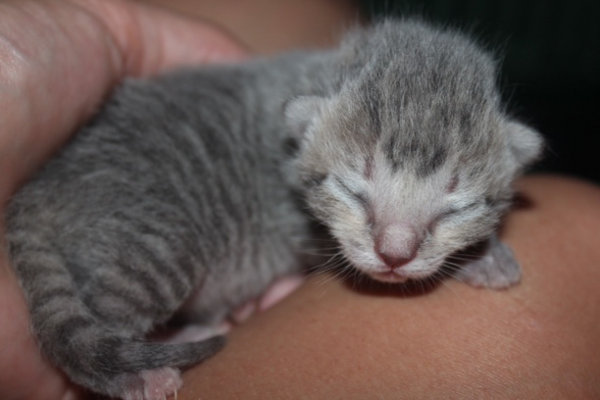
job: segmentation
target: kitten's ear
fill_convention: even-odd
[[[300,138],[305,137],[309,127],[313,121],[321,115],[326,101],[325,98],[318,96],[299,96],[289,101],[285,106],[285,110],[284,111],[286,122],[293,135]]]
[[[543,140],[541,135],[533,129],[517,121],[509,121],[505,123],[505,127],[510,143],[512,155],[520,165],[524,166],[536,160],[541,154],[543,147]]]

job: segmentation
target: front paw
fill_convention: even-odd
[[[521,275],[521,269],[513,254],[512,250],[507,246],[499,241],[496,237],[492,237],[488,242],[480,257],[466,263],[455,273],[455,277],[459,280],[476,287],[482,287],[496,289],[504,289],[516,284],[520,281]]]

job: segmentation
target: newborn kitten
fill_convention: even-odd
[[[489,238],[485,256],[462,267],[457,276],[475,285],[502,288],[518,281],[520,272],[510,250],[498,241],[494,234],[500,219],[510,205],[513,192],[512,183],[516,175],[541,152],[542,140],[537,133],[510,118],[503,110],[495,80],[495,66],[492,58],[459,34],[436,31],[423,24],[407,22],[400,24],[389,21],[348,38],[338,54],[343,61],[339,72],[344,78],[339,91],[323,96],[302,96],[291,103],[285,113],[302,142],[295,168],[303,187],[307,202],[314,214],[329,227],[332,234],[340,242],[343,254],[353,266],[380,281],[395,282],[428,277],[437,272],[451,254]]]
[[[536,133],[509,118],[499,104],[493,60],[467,39],[455,33],[436,30],[420,22],[388,21],[349,34],[340,48],[328,52],[294,53],[237,65],[204,67],[143,81],[129,80],[120,87],[96,117],[11,200],[6,217],[9,252],[29,304],[33,329],[45,354],[75,382],[100,394],[128,399],[162,399],[181,385],[177,367],[194,364],[214,354],[224,344],[221,337],[181,344],[150,342],[144,337],[157,326],[177,317],[207,327],[217,326],[235,307],[260,294],[271,281],[301,268],[304,243],[311,235],[311,222],[296,196],[298,188],[315,217],[329,228],[353,266],[378,280],[395,282],[426,277],[437,271],[450,254],[489,238],[488,254],[463,268],[461,277],[473,283],[503,288],[519,279],[519,270],[509,251],[494,238],[494,230],[510,202],[513,178],[538,154],[542,142]],[[286,150],[295,140],[298,148],[292,157]]]

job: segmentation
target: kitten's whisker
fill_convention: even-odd
[[[299,254],[306,255],[314,256],[331,257],[337,255],[337,252],[325,252],[309,251],[303,250],[298,252]]]
[[[331,279],[335,279],[339,276],[341,272],[339,270],[343,263],[346,261],[341,252],[339,252],[324,262],[313,267],[312,272],[319,276],[325,277],[324,281],[327,281]]]
[[[339,258],[336,263],[330,266],[327,271],[322,275],[328,275],[321,282],[323,285],[330,282],[334,280],[345,280],[350,278],[355,272],[350,263],[343,257]]]
[[[466,262],[475,261],[481,258],[482,257],[474,255],[470,256],[463,256],[451,255],[446,258],[448,259],[456,261],[464,261]]]
[[[444,280],[440,280],[440,286],[441,284],[444,288],[448,289],[451,294],[462,301],[464,304],[464,301],[460,295],[461,294],[457,293],[455,287],[454,289],[450,283],[445,279]]]
[[[316,246],[320,248],[336,248],[338,249],[343,247],[336,241],[323,241],[315,239],[313,240],[306,240],[303,242],[305,245],[312,246]]]
[[[335,247],[329,248],[315,247],[311,247],[309,248],[307,247],[303,249],[304,251],[321,252],[336,253],[341,251],[341,248],[333,248]]]
[[[318,275],[320,279],[319,280],[319,285],[321,286],[325,286],[330,283],[330,282],[335,281],[340,279],[340,275],[342,272],[335,270],[331,270],[333,271],[324,271]]]
[[[338,254],[328,258],[330,259],[324,262],[325,263],[320,264],[315,267],[316,270],[331,271],[337,269],[339,265],[343,262],[343,258]]]
[[[318,270],[323,269],[329,267],[327,266],[332,264],[331,263],[335,262],[340,255],[340,253],[338,253],[331,255],[329,258],[321,263],[317,264],[312,267],[313,270]]]
[[[339,244],[338,240],[334,239],[335,238],[319,237],[314,237],[312,238],[304,238],[304,242],[307,243],[312,243],[310,242],[318,243],[322,243]]]
[[[448,269],[453,272],[455,272],[463,268],[463,264],[456,263],[448,260],[445,260],[445,261],[442,268],[439,270],[442,272],[448,272],[443,270],[445,269],[448,270]]]

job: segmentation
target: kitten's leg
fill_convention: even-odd
[[[271,307],[285,298],[301,286],[305,279],[303,275],[298,274],[296,275],[290,275],[282,277],[272,283],[261,297],[258,305],[259,311],[263,311]]]
[[[266,310],[282,300],[298,288],[305,280],[304,276],[299,274],[286,276],[276,279],[265,291],[259,298],[250,300],[233,310],[230,315],[231,320],[236,324],[239,324],[244,322],[257,311],[261,312]]]
[[[507,288],[519,282],[521,275],[520,267],[518,263],[515,259],[512,250],[498,239],[495,234],[489,240],[480,258],[466,263],[455,273],[455,277],[459,280],[476,287],[484,287],[496,289],[502,289]]]
[[[240,324],[244,322],[250,318],[256,311],[257,307],[257,301],[255,298],[244,303],[240,306],[236,308],[231,312],[229,317],[234,324]]]
[[[215,326],[208,326],[197,324],[190,324],[166,333],[162,333],[154,337],[154,339],[164,343],[173,343],[171,344],[203,341],[216,336],[224,336],[231,330],[232,326],[230,322],[225,321]]]

